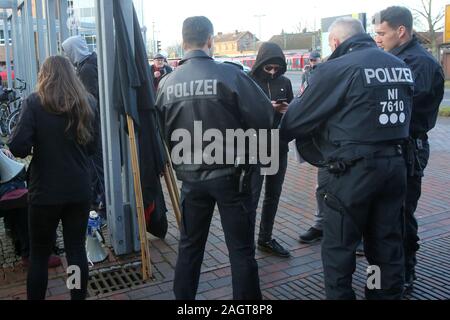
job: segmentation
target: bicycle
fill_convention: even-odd
[[[8,106],[7,110],[10,112],[6,120],[6,128],[1,128],[0,129],[2,135],[6,131],[6,135],[11,135],[19,119],[23,100],[24,100],[23,94],[26,90],[27,86],[26,82],[18,78],[15,80],[22,84],[19,87],[13,88],[19,92],[19,97],[15,98],[8,102]],[[13,104],[13,108],[9,107]],[[6,129],[4,132],[3,129]],[[1,127],[4,125],[0,125]]]

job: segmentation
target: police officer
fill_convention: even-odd
[[[356,263],[355,251],[363,235],[366,256],[375,273],[369,279],[382,281],[367,282],[366,299],[398,299],[402,297],[404,277],[403,252],[401,228],[402,204],[406,189],[406,166],[400,145],[408,136],[411,111],[413,82],[411,70],[400,60],[378,49],[374,41],[366,34],[359,20],[343,17],[334,22],[330,29],[329,43],[333,53],[328,61],[318,67],[302,97],[292,102],[281,125],[280,137],[288,141],[296,138],[299,142],[315,135],[319,150],[323,157],[322,162],[331,174],[326,187],[323,230],[322,255],[324,271],[326,295],[328,299],[356,299],[352,286],[352,276]]]
[[[173,154],[177,146],[172,139],[181,131],[189,133],[191,140],[188,144],[194,152],[181,152],[184,160],[174,165],[178,178],[183,181],[181,196],[182,217],[178,258],[175,271],[174,290],[177,299],[195,300],[206,242],[213,213],[216,203],[220,212],[223,230],[230,257],[233,289],[233,298],[246,300],[261,299],[257,262],[255,258],[255,242],[254,237],[256,212],[252,208],[252,200],[250,186],[251,166],[242,166],[244,159],[235,159],[234,163],[222,164],[203,161],[203,152],[197,147],[206,145],[198,140],[198,122],[206,130],[212,129],[225,135],[226,130],[253,128],[269,129],[273,126],[274,114],[272,104],[259,87],[242,71],[234,65],[216,62],[212,59],[213,51],[213,25],[205,16],[187,18],[183,25],[183,44],[186,54],[175,71],[162,79],[156,103],[159,111],[165,137]],[[227,142],[226,154],[233,152]]]
[[[386,9],[376,14],[373,20],[375,27],[377,45],[401,59],[411,68],[415,82],[412,117],[410,129],[410,163],[407,181],[407,192],[405,206],[405,281],[406,291],[413,290],[413,283],[416,278],[415,274],[416,254],[419,248],[418,225],[414,215],[421,193],[421,184],[430,154],[430,149],[428,141],[428,132],[435,127],[439,109],[444,93],[444,75],[441,67],[433,56],[422,47],[413,33],[413,18],[411,13],[407,8],[394,6]]]

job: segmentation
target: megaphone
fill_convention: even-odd
[[[107,259],[108,255],[103,246],[104,240],[102,235],[100,231],[101,223],[101,219],[97,212],[91,211],[89,216],[88,229],[86,243],[86,248],[88,260],[90,262],[93,264],[99,263],[104,261]]]
[[[25,167],[25,165],[11,159],[7,156],[0,149],[0,183],[3,184],[8,182],[14,179]]]

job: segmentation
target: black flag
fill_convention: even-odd
[[[135,10],[133,16],[135,52],[133,56],[131,44],[119,0],[114,0],[114,15],[116,39],[116,48],[114,94],[115,107],[122,115],[130,115],[135,122],[138,140],[138,149],[143,199],[148,231],[156,237],[164,238],[168,227],[165,203],[160,180],[166,162],[165,155],[157,124],[155,104],[155,94],[150,73],[150,69],[140,27]],[[133,90],[137,95],[132,94]]]

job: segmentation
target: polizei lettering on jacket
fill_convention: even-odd
[[[414,83],[412,72],[409,68],[396,68],[393,67],[389,68],[377,68],[375,69],[371,68],[367,68],[363,69],[364,78],[366,86],[374,86],[394,84],[398,84],[402,83],[404,84],[413,85]]]
[[[170,101],[176,99],[192,97],[211,96],[217,95],[217,79],[210,79],[206,80],[194,80],[192,81],[179,83],[172,85],[167,86],[166,90],[167,100]]]

